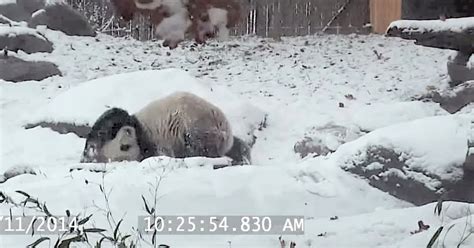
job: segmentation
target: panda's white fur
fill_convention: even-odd
[[[223,112],[217,107],[203,99],[193,94],[184,92],[177,92],[151,103],[135,114],[130,117],[124,110],[116,109],[112,110],[121,115],[104,113],[97,121],[88,137],[82,158],[82,162],[104,162],[130,160],[141,160],[150,156],[163,155],[173,157],[187,157],[198,156],[217,157],[224,156],[232,147],[234,140],[231,127]]]

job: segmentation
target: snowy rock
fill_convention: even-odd
[[[466,160],[464,164],[464,168],[467,170],[474,171],[474,142],[470,142],[468,143],[469,149],[467,155],[467,156]]]
[[[361,132],[355,128],[349,128],[333,124],[330,124],[325,126],[317,128],[313,128],[305,134],[303,140],[297,142],[294,146],[294,151],[299,154],[303,158],[310,154],[319,155],[317,156],[324,155],[323,156],[335,151],[341,145],[349,141],[351,141],[361,136]]]
[[[13,82],[30,81],[30,80],[39,81],[52,76],[61,75],[61,73],[56,65],[50,62],[40,61],[26,61],[19,58],[14,57],[10,56],[0,56],[0,79]]]
[[[303,140],[299,141],[294,145],[294,149],[295,153],[297,153],[303,158],[309,155],[309,154],[313,154],[316,156],[324,156],[328,154],[333,151],[323,144],[322,140],[318,138],[304,137]]]
[[[474,131],[471,123],[474,119],[473,115],[460,115],[458,116],[445,116],[431,117],[394,125],[376,130],[354,141],[342,145],[334,154],[343,169],[367,179],[370,184],[396,197],[418,205],[438,200],[442,196],[455,200],[474,200],[468,193],[474,191],[474,184],[469,173],[464,172],[468,151],[468,138]]]
[[[27,165],[17,165],[7,170],[1,175],[0,176],[0,183],[3,183],[13,177],[21,175],[26,174],[36,175],[36,171]]]
[[[11,51],[16,51],[21,50],[27,53],[45,52],[49,52],[49,53],[53,51],[53,44],[49,40],[36,30],[30,28],[24,27],[18,27],[14,26],[12,27],[5,25],[0,25],[0,48],[6,48]]]
[[[471,56],[471,54],[469,53],[458,52],[456,56],[448,61],[447,66],[448,73],[450,77],[452,86],[471,80],[474,80],[474,68],[471,67],[468,63]]]
[[[431,47],[461,51],[468,53],[474,52],[474,17],[466,17],[462,18],[454,18],[443,20],[426,20],[421,21],[411,20],[401,20],[392,22],[387,31],[387,35],[391,37],[399,37],[405,39],[416,40],[416,44]]]
[[[4,16],[14,21],[27,21],[30,19],[31,15],[23,8],[15,3],[10,3],[6,4],[0,4],[0,15]]]
[[[25,128],[29,129],[38,126],[46,128],[48,128],[61,134],[73,133],[82,138],[86,138],[91,129],[92,128],[88,125],[77,125],[69,123],[59,122],[38,122],[40,123],[30,124],[26,125]]]
[[[429,99],[434,102],[439,103],[441,107],[450,113],[455,113],[474,102],[474,81],[469,81],[462,84],[439,92],[435,91],[436,92],[431,92],[426,96],[424,96],[425,99]]]
[[[75,36],[96,36],[96,32],[84,16],[80,13],[72,8],[68,5],[64,4],[52,4],[47,6],[43,9],[41,9],[33,13],[31,19],[28,23],[28,27],[35,27],[39,25],[46,25],[49,29],[61,31],[68,35]]]
[[[0,14],[14,21],[23,21],[28,22],[31,18],[31,14],[36,11],[44,7],[46,3],[45,0],[14,0],[10,1],[0,1]]]

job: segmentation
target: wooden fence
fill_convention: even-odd
[[[372,28],[373,32],[383,34],[385,33],[387,28],[391,22],[401,19],[402,11],[402,0],[370,0],[370,9]]]
[[[313,34],[320,31],[335,33],[343,33],[362,32],[366,30],[363,26],[370,22],[369,0],[249,0],[242,0],[242,5],[246,11],[247,17],[234,30],[234,35],[253,34],[264,37],[297,36]]]
[[[231,30],[231,34],[236,36],[245,35],[258,35],[256,36],[278,38],[282,36],[297,36],[313,34],[322,31],[330,33],[342,33],[367,32],[371,29],[364,26],[370,22],[369,0],[240,0],[243,11],[242,20],[236,27]],[[113,17],[113,9],[108,0],[66,0],[73,6],[82,12],[103,32],[118,36],[130,35],[138,40],[147,40],[155,38],[154,30],[145,16],[136,17],[132,22],[124,23]]]

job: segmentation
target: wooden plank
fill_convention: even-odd
[[[378,33],[385,33],[390,23],[393,21],[401,19],[402,4],[402,0],[371,0],[371,7],[370,11],[371,21],[373,32]]]

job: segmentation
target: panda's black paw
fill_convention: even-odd
[[[226,156],[232,159],[232,165],[247,165],[251,164],[251,147],[245,142],[241,139],[237,137],[234,136],[234,140],[232,148],[227,152]]]

